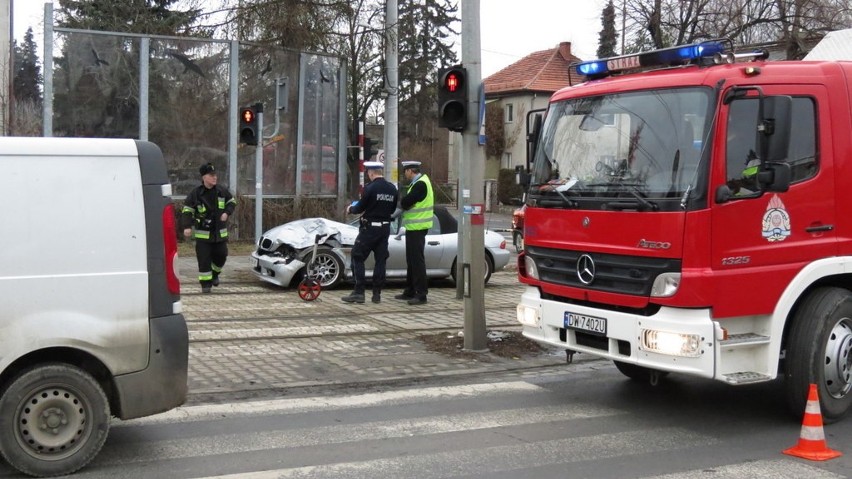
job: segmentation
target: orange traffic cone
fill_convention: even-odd
[[[832,459],[841,456],[843,453],[828,448],[825,439],[816,384],[810,384],[809,392],[799,440],[797,445],[783,451],[784,454],[795,456],[810,460],[821,461]]]

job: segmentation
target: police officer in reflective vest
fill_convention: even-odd
[[[227,242],[228,238],[227,221],[234,211],[236,203],[231,193],[224,187],[217,184],[217,173],[212,162],[200,166],[202,183],[187,195],[182,210],[182,215],[185,238],[194,237],[199,273],[199,279],[203,293],[211,293],[211,286],[219,286],[219,276],[226,261],[228,253]]]
[[[386,276],[386,262],[389,255],[388,250],[391,217],[397,205],[399,195],[397,187],[383,178],[384,165],[380,162],[365,162],[364,165],[369,182],[364,188],[360,199],[347,208],[348,213],[361,215],[358,235],[351,251],[351,266],[355,280],[355,287],[351,294],[340,299],[345,303],[365,303],[365,261],[372,251],[375,263],[372,281],[372,303],[381,303],[381,290],[384,285]]]
[[[402,224],[405,228],[407,272],[406,287],[402,294],[395,296],[396,299],[406,300],[409,305],[426,304],[428,292],[424,251],[426,234],[433,224],[433,215],[434,197],[431,183],[427,175],[420,173],[421,162],[417,161],[402,161],[405,177],[409,182],[407,193],[401,200],[402,214]]]

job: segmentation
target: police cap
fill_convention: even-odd
[[[365,170],[374,169],[384,169],[384,166],[382,162],[374,161],[366,161],[365,163],[364,161],[364,166]]]
[[[404,170],[410,168],[417,168],[419,169],[421,165],[421,161],[403,161],[402,164]]]
[[[201,176],[203,176],[209,174],[216,174],[216,170],[213,164],[211,163],[207,163],[203,165],[202,165],[199,170]]]

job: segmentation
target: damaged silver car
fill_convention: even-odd
[[[263,234],[250,258],[252,270],[259,279],[284,287],[295,286],[304,276],[316,238],[320,237],[315,260],[315,276],[320,282],[321,288],[332,288],[352,278],[350,253],[358,233],[357,218],[351,225],[322,218],[308,218],[287,223],[271,229]],[[429,278],[455,278],[458,249],[458,225],[456,219],[443,207],[435,207],[433,225],[426,237],[424,254]],[[388,279],[405,279],[407,267],[405,256],[405,229],[398,229],[398,223],[394,221],[391,225],[391,235],[389,239],[389,256],[386,267]],[[504,237],[498,233],[485,230],[485,283],[489,280],[492,273],[505,267],[510,258]],[[373,267],[373,258],[371,254],[366,263],[366,277],[371,278]]]

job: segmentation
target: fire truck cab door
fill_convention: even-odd
[[[829,103],[825,88],[818,85],[774,85],[762,87],[766,95],[788,95],[793,97],[792,124],[787,162],[791,166],[792,179],[789,191],[777,193],[749,190],[749,168],[755,164],[758,98],[754,97],[738,99],[720,107],[720,120],[716,135],[711,194],[726,183],[734,195],[726,201],[711,200],[712,231],[711,266],[717,279],[713,300],[715,317],[724,317],[771,313],[780,294],[802,267],[817,259],[837,254],[834,201],[835,193],[830,135],[828,127]]]

